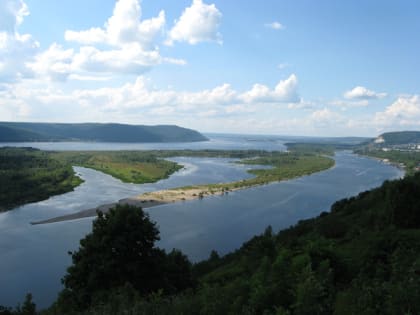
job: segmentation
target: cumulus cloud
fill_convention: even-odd
[[[403,96],[399,97],[396,101],[387,107],[384,111],[376,113],[374,119],[374,124],[380,127],[385,128],[390,127],[419,128],[420,124],[420,95],[414,95],[412,96]]]
[[[89,29],[79,31],[69,30],[65,32],[65,39],[82,45],[77,49],[65,49],[60,45],[54,43],[46,50],[38,54],[33,62],[28,63],[30,69],[40,76],[45,76],[51,80],[65,80],[70,76],[74,78],[81,78],[85,77],[102,79],[101,74],[133,74],[138,75],[150,70],[154,66],[164,63],[180,65],[186,65],[185,60],[161,56],[156,43],[165,26],[165,14],[163,10],[155,17],[144,20],[140,19],[142,14],[139,0],[118,0],[115,5],[112,16],[105,22],[104,27],[93,27]]]
[[[265,27],[270,28],[274,30],[281,30],[285,28],[282,24],[276,21],[275,21],[271,23],[267,23],[266,22]]]
[[[105,24],[103,28],[97,27],[93,27],[87,30],[77,31],[69,30],[65,32],[65,39],[69,41],[74,41],[83,44],[93,44],[102,43],[117,46],[123,46],[127,44],[138,43],[144,49],[153,49],[154,42],[157,36],[162,33],[165,23],[165,12],[161,10],[158,16],[150,19],[141,20],[141,8],[138,0],[120,0],[116,2],[112,15]]]
[[[26,62],[29,61],[39,48],[39,43],[33,39],[30,34],[21,34],[18,32],[18,28],[23,22],[25,16],[29,15],[29,11],[27,6],[22,0],[2,0],[0,4],[0,80],[4,83],[9,82],[13,82],[21,78],[33,75],[26,65]]]
[[[347,99],[354,99],[363,100],[378,99],[386,97],[388,95],[385,93],[379,93],[368,89],[362,86],[357,86],[354,88],[344,93],[344,97]]]
[[[297,91],[297,87],[298,81],[296,75],[292,74],[286,79],[279,82],[273,90],[266,86],[261,84],[255,84],[250,91],[243,93],[240,97],[244,102],[249,103],[270,102],[268,103],[283,102],[294,103],[299,101],[299,97]]]
[[[80,112],[84,112],[83,119],[97,120],[102,116],[104,120],[111,121],[120,118],[126,121],[128,117],[140,116],[145,117],[151,115],[158,120],[159,115],[166,116],[172,112],[172,118],[184,119],[185,115],[196,118],[247,114],[262,111],[269,111],[283,108],[287,110],[286,106],[277,106],[278,102],[290,102],[284,93],[278,91],[280,85],[285,90],[289,79],[282,81],[273,89],[268,89],[267,94],[273,94],[270,98],[254,97],[252,101],[248,96],[255,92],[255,85],[249,90],[240,92],[233,89],[231,85],[226,83],[213,88],[196,91],[178,91],[171,89],[160,89],[154,88],[150,81],[141,75],[134,81],[115,87],[105,87],[93,89],[77,89],[70,92],[61,90],[53,85],[39,85],[42,87],[34,88],[29,81],[14,85],[0,97],[4,103],[16,104],[16,100],[20,99],[19,108],[25,105],[29,112],[33,112],[32,119],[36,121],[36,117],[44,117],[44,120],[54,120],[54,112],[61,113],[71,104],[74,111],[64,114],[67,120],[77,120]],[[57,46],[49,52],[51,56],[56,55],[56,59],[65,60],[72,54],[71,50],[65,50]],[[47,62],[49,58],[45,57],[44,63],[45,69],[37,71],[48,71],[50,66]],[[78,80],[90,80],[95,78],[80,76],[71,78]],[[56,69],[55,74],[60,72],[60,69]],[[260,107],[265,102],[267,106]]]
[[[192,45],[202,42],[211,41],[221,44],[222,42],[222,37],[218,30],[221,23],[222,14],[214,4],[207,5],[201,0],[193,0],[191,6],[186,8],[179,19],[175,23],[175,24],[168,34],[168,38],[166,44],[171,45],[175,42],[187,42]]]

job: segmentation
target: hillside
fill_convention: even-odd
[[[382,134],[376,138],[373,142],[376,144],[391,145],[398,145],[413,144],[420,143],[420,131],[403,131],[401,132],[390,132]]]
[[[221,258],[213,250],[209,259],[193,266],[192,273],[196,284],[189,289],[167,294],[163,291],[148,296],[136,291],[129,282],[122,287],[115,287],[104,292],[101,285],[98,292],[88,291],[95,297],[89,307],[83,306],[84,314],[276,314],[420,314],[420,308],[420,210],[420,173],[402,179],[384,183],[381,187],[335,203],[329,213],[324,212],[318,218],[302,221],[288,229],[274,233],[269,226],[262,235],[254,237],[235,252]],[[72,314],[71,308],[79,314],[81,310],[68,295],[62,295],[57,303],[43,314]],[[79,291],[70,291],[77,295]]]
[[[9,122],[0,122],[0,142],[22,142],[45,141],[85,141],[108,142],[184,142],[205,141],[208,139],[196,131],[176,126],[166,125],[151,126],[118,124],[110,123],[105,124],[93,123],[70,124],[60,123],[31,123]]]

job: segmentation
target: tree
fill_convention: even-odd
[[[73,265],[68,268],[67,274],[63,279],[64,289],[60,297],[60,304],[70,304],[78,309],[82,309],[92,304],[106,300],[110,291],[128,285],[132,286],[140,295],[146,295],[159,290],[172,293],[184,288],[190,284],[179,280],[175,275],[180,272],[184,276],[191,278],[191,265],[187,258],[179,252],[172,252],[169,256],[162,250],[155,247],[155,241],[159,240],[159,232],[155,224],[141,208],[128,205],[118,205],[105,214],[99,212],[98,217],[93,223],[93,231],[80,241],[80,249],[72,254]]]
[[[22,306],[17,308],[16,314],[21,315],[36,315],[36,305],[32,300],[32,294],[28,293],[25,298],[24,302]]]

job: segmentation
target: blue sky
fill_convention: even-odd
[[[23,121],[80,122],[90,121],[141,124],[175,124],[208,132],[333,136],[373,136],[385,131],[420,129],[420,39],[420,4],[415,0],[385,1],[269,0],[265,1],[169,0],[91,0],[87,1],[17,0],[3,0],[0,4],[0,120]]]

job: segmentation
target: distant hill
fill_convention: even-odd
[[[420,143],[420,131],[403,131],[401,132],[391,132],[385,133],[379,136],[373,141],[375,144],[394,145],[400,145],[416,143]]]
[[[99,123],[81,123],[77,124],[55,123],[40,123],[0,122],[0,142],[24,142],[47,141],[83,141],[106,142],[187,142],[204,141],[209,140],[197,131],[173,125],[159,125],[155,126],[133,125],[110,123],[103,124]]]

